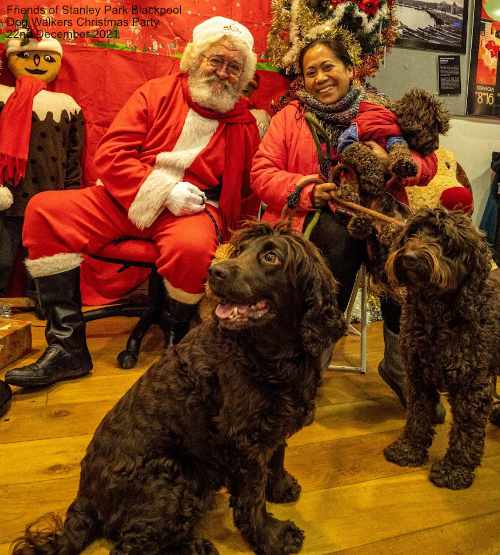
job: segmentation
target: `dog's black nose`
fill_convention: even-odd
[[[230,272],[228,267],[223,264],[213,264],[209,269],[209,274],[210,278],[215,280],[224,281],[229,276]]]

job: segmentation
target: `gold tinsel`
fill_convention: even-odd
[[[394,12],[394,6],[395,0],[387,0],[388,13],[384,17],[384,23],[379,32],[380,46],[375,51],[363,52],[355,35],[358,31],[342,27],[342,14],[337,10],[342,9],[344,2],[335,7],[330,7],[331,17],[317,11],[318,3],[310,0],[271,0],[272,23],[271,30],[268,36],[268,57],[271,62],[288,73],[299,73],[298,58],[301,48],[311,41],[305,37],[314,35],[315,29],[326,25],[330,22],[330,32],[323,35],[324,39],[337,36],[333,29],[341,29],[350,36],[343,35],[342,40],[346,40],[347,48],[356,70],[356,75],[359,79],[363,79],[374,74],[377,70],[386,50],[394,45],[397,35],[397,22]]]

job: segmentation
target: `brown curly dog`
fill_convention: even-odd
[[[500,288],[489,278],[490,266],[490,251],[482,236],[475,228],[468,217],[460,213],[450,213],[443,209],[423,209],[410,219],[392,247],[386,268],[393,285],[406,287],[406,297],[402,307],[401,344],[408,374],[408,408],[406,425],[401,437],[384,450],[386,459],[402,466],[419,466],[424,464],[435,432],[431,419],[432,411],[438,400],[440,391],[447,391],[453,416],[448,449],[443,459],[432,464],[430,479],[437,486],[458,489],[470,487],[474,478],[474,469],[480,464],[484,448],[485,428],[492,403],[492,381],[500,372]]]
[[[322,370],[326,365],[336,340],[342,336],[346,327],[337,305],[334,279],[314,245],[283,227],[255,224],[237,233],[232,240],[233,256],[210,267],[209,285],[221,300],[212,319],[195,328],[175,347],[168,350],[157,364],[150,368],[102,420],[81,463],[81,477],[77,496],[69,508],[63,526],[52,516],[51,531],[32,525],[14,548],[14,554],[48,553],[77,554],[97,537],[106,537],[115,544],[111,555],[200,554],[218,553],[210,541],[194,536],[194,526],[209,506],[215,491],[227,486],[235,524],[256,553],[270,555],[300,552],[304,534],[293,522],[276,520],[266,509],[266,501],[289,502],[298,499],[301,487],[283,466],[286,439],[310,421]]]

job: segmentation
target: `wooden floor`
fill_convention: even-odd
[[[488,427],[486,455],[470,490],[455,492],[436,488],[427,479],[429,465],[421,469],[402,469],[385,461],[381,449],[397,437],[404,421],[404,413],[377,374],[376,367],[382,356],[381,324],[376,323],[369,326],[369,372],[364,376],[328,371],[320,396],[315,422],[291,439],[287,457],[287,467],[301,482],[303,491],[300,501],[289,505],[272,505],[271,510],[277,517],[293,519],[306,533],[303,554],[500,554],[500,428]],[[80,459],[97,424],[106,412],[159,354],[161,341],[157,333],[149,336],[138,368],[130,372],[116,368],[115,355],[122,347],[134,319],[115,318],[91,323],[88,329],[89,345],[94,358],[94,371],[91,377],[56,385],[43,391],[15,395],[11,410],[0,422],[0,555],[8,554],[10,542],[23,531],[23,525],[46,511],[63,512],[76,492]],[[226,495],[220,493],[216,507],[204,521],[205,535],[215,543],[222,554],[250,553],[232,523]],[[348,337],[337,346],[335,358],[340,362],[354,362],[359,340]],[[31,362],[39,355],[43,345],[43,323],[25,314],[22,318],[33,320],[34,351],[21,362]],[[448,424],[440,426],[431,453],[431,461],[444,453]],[[101,540],[89,547],[85,553],[95,555],[108,553],[110,545]]]

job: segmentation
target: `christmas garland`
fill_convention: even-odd
[[[298,74],[297,62],[298,54],[305,44],[314,40],[313,36],[321,34],[321,38],[341,38],[346,45],[359,79],[375,73],[387,47],[391,47],[395,43],[397,22],[394,15],[394,0],[272,0],[272,21],[271,30],[268,36],[268,54],[270,61],[288,74]],[[353,47],[354,42],[358,48]]]

